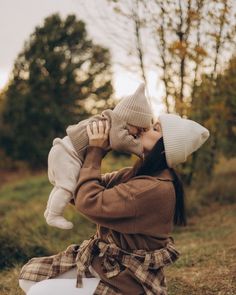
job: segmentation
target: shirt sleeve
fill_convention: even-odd
[[[111,187],[115,184],[119,184],[125,176],[126,178],[128,173],[129,175],[133,167],[126,167],[116,171],[114,171],[109,173],[105,173],[101,175],[101,185],[107,188],[107,187]],[[129,177],[131,177],[130,175]]]
[[[110,144],[113,150],[125,152],[131,154],[133,153],[140,157],[141,157],[143,152],[143,149],[140,138],[135,139],[131,134],[130,135],[127,129],[127,123],[120,119],[113,113],[111,117],[111,128],[109,134]]]
[[[101,185],[105,187],[108,185],[111,180],[115,178],[118,172],[119,171],[114,171],[110,173],[105,173],[101,175]]]
[[[86,157],[80,172],[80,174],[75,195],[75,205],[79,212],[80,212],[92,221],[103,226],[125,233],[132,233],[134,230],[134,226],[136,215],[135,201],[132,195],[132,189],[130,186],[129,182],[119,184],[107,189],[102,185],[101,168],[101,162],[104,155],[104,150],[98,147],[88,147]]]

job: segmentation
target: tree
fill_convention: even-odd
[[[1,145],[10,156],[14,159],[26,161],[33,167],[40,167],[45,165],[50,146],[54,137],[65,135],[65,127],[81,120],[91,114],[98,112],[100,108],[108,108],[113,106],[113,101],[110,97],[113,91],[111,80],[110,55],[108,50],[94,43],[88,38],[84,22],[77,20],[73,14],[68,16],[63,21],[57,13],[46,18],[42,26],[38,26],[30,36],[23,49],[16,59],[10,81],[5,94],[4,108],[1,121]]]
[[[219,83],[218,81],[219,90],[218,103],[215,108],[221,115],[221,132],[219,140],[220,149],[223,154],[228,157],[235,157],[236,153],[236,55],[230,61],[224,73],[218,77]]]
[[[106,32],[105,36],[111,40],[115,34],[117,40],[113,43],[129,56],[130,64],[125,64],[126,69],[134,69],[146,82],[148,70],[155,71],[164,88],[163,99],[167,112],[176,112],[185,117],[196,120],[210,129],[211,137],[199,152],[193,154],[188,162],[180,166],[180,171],[188,184],[190,184],[195,170],[205,172],[210,177],[219,153],[227,150],[228,155],[232,147],[231,138],[235,138],[235,127],[232,121],[235,117],[231,110],[235,107],[233,96],[235,89],[225,71],[227,64],[235,52],[236,38],[236,6],[232,0],[188,0],[184,1],[178,0],[152,0],[148,1],[140,0],[100,0],[99,8],[93,11],[98,14],[92,18],[96,20],[100,17],[100,23],[105,23]],[[218,129],[220,121],[225,132],[221,133]],[[107,10],[112,8],[114,12],[109,18]],[[112,35],[108,33],[111,27],[113,31]],[[109,5],[101,5],[101,3],[109,3]],[[221,85],[225,85],[220,93]],[[84,1],[82,7],[87,5]],[[88,10],[84,9],[85,15]],[[234,128],[229,127],[230,123]]]
[[[130,58],[123,58],[123,65],[126,69],[134,71],[146,82],[149,70],[155,71],[160,81],[164,86],[163,101],[168,112],[175,112],[188,117],[196,86],[201,83],[201,75],[210,74],[211,78],[215,79],[235,51],[236,37],[236,20],[235,15],[236,7],[231,0],[188,0],[184,1],[176,0],[152,0],[148,1],[140,0],[96,0],[88,2],[80,1],[80,11],[82,10],[88,22],[92,19],[96,26],[102,30],[104,37],[112,41],[112,45],[124,53]],[[91,2],[96,5],[96,9],[91,9]],[[114,13],[109,13],[112,7]]]
[[[234,56],[229,62],[224,72],[218,75],[216,79],[212,79],[211,75],[206,75],[202,76],[202,82],[195,90],[195,98],[191,110],[191,118],[201,123],[210,130],[211,135],[208,141],[199,152],[193,155],[191,161],[185,168],[189,169],[189,173],[187,173],[187,182],[191,183],[192,178],[201,176],[203,178],[212,174],[214,166],[221,155],[228,157],[234,157],[236,154],[236,79],[236,57]]]

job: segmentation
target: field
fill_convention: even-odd
[[[221,169],[217,168],[212,182],[200,189],[194,188],[188,190],[186,196],[188,212],[188,226],[184,228],[175,227],[173,234],[176,245],[182,255],[174,265],[166,268],[166,276],[168,285],[169,295],[236,295],[236,289],[236,208],[235,197],[236,189],[234,164],[234,160],[226,165],[230,168]],[[43,213],[48,195],[52,187],[48,182],[46,172],[38,174],[13,177],[0,187],[0,219],[1,223],[0,240],[1,253],[0,260],[0,295],[17,295],[24,294],[19,290],[17,279],[20,268],[30,257],[48,255],[63,250],[68,244],[80,242],[94,233],[95,226],[87,221],[84,217],[80,216],[72,206],[67,209],[66,215],[74,224],[74,229],[70,231],[64,231],[47,226],[43,217]],[[106,161],[103,171],[110,170],[114,167],[123,166],[130,163],[125,157],[119,160],[119,166],[116,159],[110,158]]]

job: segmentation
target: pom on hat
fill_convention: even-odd
[[[137,89],[132,95],[122,98],[120,102],[119,102],[113,110],[113,112],[119,116],[119,118],[132,125],[143,128],[148,128],[151,126],[153,118],[153,114],[151,106],[145,95],[145,84],[141,83]]]
[[[208,130],[197,122],[187,119],[182,118],[178,115],[172,114],[163,114],[159,116],[159,120],[161,125],[166,157],[167,163],[169,167],[173,167],[178,164],[186,161],[187,157],[199,148],[208,138],[210,134]]]

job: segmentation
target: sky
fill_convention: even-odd
[[[110,48],[114,60],[117,59],[118,50],[109,42],[103,38],[103,32],[97,27],[97,23],[88,18],[88,15],[84,13],[84,1],[78,0],[26,0],[0,0],[0,90],[6,85],[15,59],[17,55],[22,49],[25,41],[34,30],[35,26],[42,24],[45,17],[58,12],[62,17],[66,17],[67,15],[72,13],[77,15],[78,19],[82,19],[86,22],[89,35],[95,42]],[[115,97],[120,98],[123,96],[133,93],[141,81],[137,74],[132,73],[121,67],[115,64],[113,68],[114,75],[113,78],[113,84],[115,91]],[[157,88],[157,84],[158,78],[155,72],[149,72],[147,73],[148,79],[148,93],[151,97],[155,97],[151,101],[153,107],[154,113],[158,115],[163,109],[160,98],[163,90],[159,84]],[[93,14],[93,10],[96,9],[94,0],[86,0],[87,12]]]

